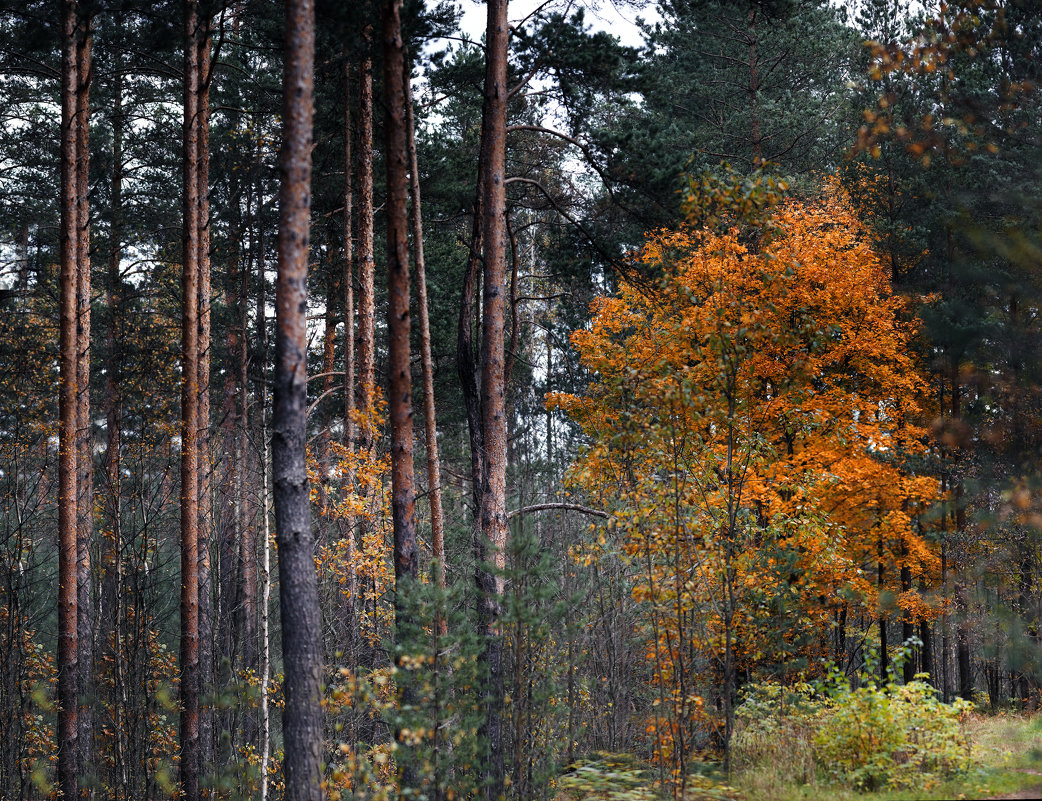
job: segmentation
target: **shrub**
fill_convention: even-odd
[[[937,699],[934,688],[924,682],[916,681],[902,686],[891,683],[883,686],[871,683],[853,691],[837,683],[833,689],[830,707],[822,716],[813,740],[814,755],[822,773],[831,780],[862,790],[882,788],[923,788],[956,774],[965,772],[972,766],[971,747],[962,725],[973,704],[960,699],[948,706]]]

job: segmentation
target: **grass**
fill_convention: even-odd
[[[830,784],[819,778],[809,755],[809,732],[797,728],[778,732],[773,741],[756,750],[754,757],[736,769],[728,782],[720,773],[716,764],[704,762],[698,766],[702,778],[694,777],[690,800],[727,799],[738,801],[927,801],[933,799],[1023,799],[1042,798],[1042,714],[1029,717],[1011,714],[989,715],[974,714],[964,723],[976,767],[969,773],[924,789],[862,792]],[[660,797],[653,788],[655,772],[631,755],[603,755],[589,762],[585,768],[562,778],[557,801],[655,801]]]
[[[1008,796],[1024,798],[1042,797],[1042,715],[1029,718],[1016,715],[973,715],[965,726],[979,767],[967,775],[938,784],[925,790],[885,790],[873,792],[860,792],[825,783],[801,771],[808,783],[801,783],[792,776],[795,760],[778,760],[747,766],[735,772],[730,782],[738,791],[741,799],[770,799],[774,801],[810,801],[818,799],[832,799],[836,801],[904,801],[936,799],[981,799]]]

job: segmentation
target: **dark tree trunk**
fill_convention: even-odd
[[[887,629],[887,617],[881,610],[879,618],[880,660],[879,666],[880,672],[880,681],[885,684],[888,680],[889,664]],[[881,536],[877,544],[877,592],[881,601],[884,588],[885,567],[884,562],[884,544]]]
[[[57,722],[58,757],[57,764],[58,788],[65,798],[76,798],[78,793],[78,707],[77,490],[77,299],[78,211],[77,181],[78,117],[77,112],[78,68],[76,37],[77,2],[64,0],[62,7],[61,122],[61,169],[59,418],[59,572],[58,605],[59,627],[57,660],[59,712]]]
[[[289,801],[320,801],[322,797],[322,632],[309,503],[309,485],[306,467],[307,363],[306,311],[313,114],[314,7],[311,0],[286,0],[286,42],[283,81],[283,139],[280,157],[280,210],[276,296],[276,329],[272,452],[285,682],[284,732],[286,797]]]
[[[199,359],[199,233],[198,166],[199,37],[201,33],[198,0],[186,0],[184,18],[184,78],[182,286],[182,347],[181,400],[182,409],[181,450],[181,508],[180,691],[181,703],[180,726],[180,770],[181,790],[187,801],[196,801],[199,797],[199,626],[198,537],[199,511],[198,503]]]
[[[905,647],[910,648],[909,641],[914,637],[915,631],[914,621],[910,613],[906,611],[902,618],[902,639]],[[903,666],[903,679],[906,684],[913,681],[917,671],[916,652],[912,651]],[[911,568],[907,564],[903,564],[900,571],[900,576],[902,592],[910,592],[912,587],[911,574]]]
[[[964,584],[957,584],[956,589],[956,594],[960,607],[960,616],[957,628],[956,644],[959,690],[959,695],[966,700],[973,700],[974,681],[970,645],[970,634],[971,628],[969,618],[970,613],[968,593]]]

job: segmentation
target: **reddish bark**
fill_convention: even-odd
[[[77,408],[77,592],[78,694],[79,698],[78,727],[79,772],[81,776],[88,774],[93,764],[93,724],[92,705],[93,639],[91,605],[91,563],[90,546],[93,529],[93,445],[90,400],[91,338],[91,283],[89,193],[89,98],[92,74],[92,20],[87,9],[80,5],[76,32],[77,70],[77,246]]]
[[[385,109],[385,156],[387,184],[388,359],[388,403],[391,428],[392,508],[396,586],[400,593],[404,579],[416,579],[418,572],[416,534],[410,355],[410,304],[408,238],[408,194],[404,75],[404,49],[401,35],[400,0],[387,0],[382,14]],[[398,602],[398,617],[403,613]]]
[[[311,0],[286,0],[286,42],[283,81],[283,140],[280,158],[280,211],[276,297],[276,339],[272,452],[285,679],[284,723],[286,798],[290,801],[319,801],[322,797],[322,712],[321,707],[322,633],[309,504],[309,485],[306,467],[307,365],[306,305],[313,105],[314,9]]]

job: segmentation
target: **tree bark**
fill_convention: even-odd
[[[387,184],[388,362],[388,400],[391,434],[392,488],[392,513],[396,585],[396,599],[401,594],[403,582],[418,576],[415,511],[415,492],[410,361],[410,295],[409,280],[407,143],[404,86],[404,49],[401,35],[400,0],[386,0],[382,14],[385,109],[385,157]],[[402,614],[401,603],[396,601],[397,615]]]
[[[506,505],[507,427],[505,396],[505,282],[506,278],[505,169],[506,110],[508,97],[507,74],[508,41],[507,0],[488,0],[485,79],[482,136],[483,184],[482,236],[483,270],[481,366],[480,390],[483,461],[480,513],[480,550],[489,549],[485,556],[491,563],[492,573],[479,561],[477,581],[484,600],[480,621],[485,642],[483,657],[489,690],[482,733],[488,744],[489,758],[486,767],[486,797],[491,800],[502,796],[504,783],[501,722],[503,698],[502,643],[498,630],[503,584],[507,530]]]
[[[199,0],[186,0],[184,18],[184,83],[182,268],[181,463],[181,502],[180,695],[181,699],[180,732],[181,757],[180,762],[181,790],[187,801],[197,801],[199,794],[199,621],[198,529],[199,523],[198,491],[199,371],[199,202],[198,195],[199,163],[198,109],[199,95]]]
[[[62,6],[61,125],[60,274],[59,433],[59,568],[58,606],[59,624],[57,664],[59,709],[57,724],[58,755],[57,770],[58,787],[64,798],[76,798],[78,793],[78,703],[77,497],[77,342],[78,234],[77,159],[79,118],[77,113],[78,65],[76,41],[76,18],[79,4],[74,0],[64,0]]]
[[[354,243],[352,224],[353,204],[352,160],[351,89],[351,58],[346,56],[344,71],[345,114],[344,121],[344,223],[343,283],[344,331],[344,447],[353,455],[355,447],[355,307],[353,277]],[[347,572],[346,599],[343,604],[343,619],[344,645],[347,658],[353,661],[355,657],[355,610],[358,588],[356,566],[356,550],[353,520],[347,520],[344,529],[347,540]],[[353,476],[347,475],[341,478],[347,486],[352,482]]]
[[[79,700],[78,723],[79,772],[81,777],[90,773],[94,764],[93,744],[92,685],[94,637],[91,604],[91,560],[90,547],[93,529],[93,445],[90,400],[91,345],[91,302],[92,298],[90,248],[89,191],[89,99],[92,74],[92,19],[84,3],[78,13],[76,39],[77,63],[77,264],[78,283],[77,292],[77,449],[77,590],[78,696]]]
[[[368,27],[364,33],[366,52],[359,69],[359,121],[358,178],[359,189],[358,234],[359,293],[358,300],[358,358],[360,375],[361,446],[367,450],[371,448],[374,436],[372,417],[375,403],[375,307],[374,284],[374,210],[373,187],[373,91],[371,45],[372,31]]]
[[[272,453],[285,681],[284,730],[286,795],[287,801],[319,801],[322,797],[322,632],[309,503],[309,485],[306,467],[307,363],[306,311],[314,83],[314,7],[311,0],[286,0],[286,42],[283,81],[283,139],[280,157],[280,210],[276,296],[276,326]]]
[[[210,559],[210,543],[213,524],[213,508],[211,495],[212,465],[210,444],[211,263],[210,259],[209,146],[211,62],[211,30],[209,17],[200,19],[201,30],[198,36],[198,59],[199,77],[197,119],[198,139],[198,267],[199,273],[198,456],[199,463],[198,480],[199,514],[198,544],[200,672],[200,694],[207,694],[212,690],[213,673]],[[212,761],[212,717],[208,708],[200,707],[200,771]]]

